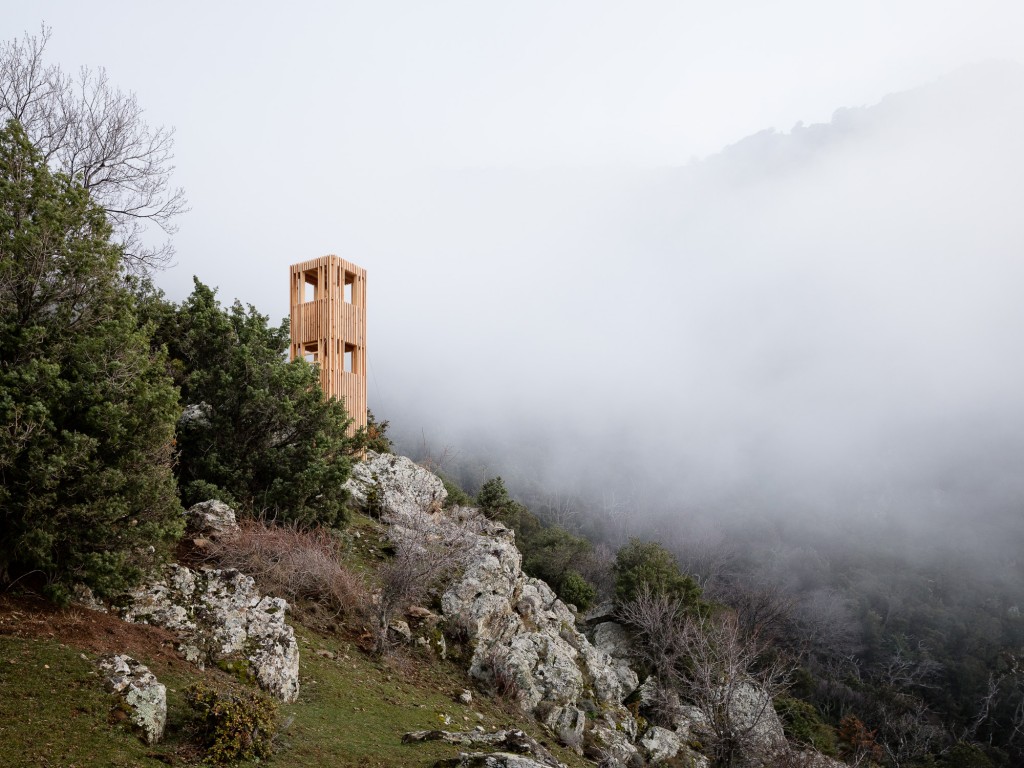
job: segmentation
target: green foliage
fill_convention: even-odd
[[[477,496],[476,502],[481,511],[489,517],[498,517],[514,503],[509,495],[501,477],[497,476],[484,482]]]
[[[473,498],[467,493],[463,489],[458,483],[442,474],[437,475],[441,480],[447,493],[447,496],[444,503],[444,508],[450,508],[454,506],[472,506],[474,502]]]
[[[562,600],[575,606],[581,611],[586,611],[595,601],[597,594],[597,589],[576,571],[570,569],[564,575],[559,585],[558,594]]]
[[[163,354],[150,352],[150,327],[139,324],[134,299],[120,278],[121,250],[110,243],[110,229],[105,216],[83,189],[62,175],[52,173],[13,120],[0,133],[0,425],[0,541],[0,582],[31,574],[44,576],[51,598],[65,599],[69,585],[81,581],[105,596],[133,583],[167,556],[181,532],[181,510],[171,469],[174,427],[179,412],[176,392],[166,372]]]
[[[942,768],[996,768],[996,763],[988,756],[983,748],[979,745],[959,740],[950,750],[941,762]]]
[[[350,455],[357,446],[345,433],[350,421],[340,401],[323,397],[316,367],[302,360],[285,362],[289,338],[287,323],[272,329],[266,317],[236,301],[229,309],[222,308],[213,290],[196,279],[194,292],[179,306],[170,305],[151,292],[145,295],[145,307],[157,326],[157,342],[166,345],[187,412],[178,427],[178,476],[186,506],[214,496],[239,507],[243,513],[286,521],[337,526],[344,522],[346,494],[342,487],[350,472]]]
[[[487,516],[503,522],[515,531],[517,547],[523,554],[523,569],[529,575],[546,581],[562,600],[584,610],[590,606],[596,597],[596,590],[573,566],[592,551],[592,545],[585,539],[575,536],[560,526],[547,526],[524,506],[511,498],[500,477],[495,477],[484,483],[477,497],[477,503]]]
[[[678,599],[688,608],[696,610],[703,606],[701,599],[702,590],[693,578],[681,572],[676,559],[666,548],[655,542],[646,542],[633,538],[629,543],[618,551],[613,569],[615,576],[615,599],[621,604],[631,600],[646,586],[656,594],[665,594]]]
[[[272,741],[276,728],[277,706],[273,701],[256,692],[238,693],[219,692],[202,683],[195,683],[186,690],[186,703],[196,712],[196,725],[206,753],[205,762],[212,764],[222,764],[243,759],[248,760],[269,757],[271,753]]]
[[[367,408],[367,425],[358,429],[352,439],[352,453],[362,453],[365,449],[379,453],[393,453],[393,445],[387,433],[391,423],[387,420],[377,422],[373,412]]]
[[[782,722],[785,734],[791,740],[803,745],[807,745],[824,754],[835,757],[837,753],[837,738],[835,729],[826,723],[815,708],[807,702],[786,696],[779,696],[774,699],[774,707]]]

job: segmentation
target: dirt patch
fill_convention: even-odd
[[[196,671],[195,667],[181,657],[175,649],[177,638],[173,633],[160,627],[126,622],[114,615],[93,611],[80,606],[58,607],[38,597],[29,595],[0,595],[0,636],[27,638],[45,638],[96,654],[128,653],[168,669]]]

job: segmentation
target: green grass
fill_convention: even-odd
[[[428,729],[469,730],[478,725],[488,729],[516,727],[528,731],[572,768],[592,765],[557,745],[534,720],[508,703],[476,690],[464,669],[451,660],[440,660],[427,649],[401,649],[389,657],[377,658],[362,651],[351,628],[341,635],[294,623],[300,648],[300,699],[294,704],[280,706],[280,731],[276,739],[274,757],[262,764],[277,767],[325,765],[334,768],[428,767],[441,757],[456,756],[459,748],[437,742],[402,744],[406,731]],[[133,629],[118,636],[119,649],[149,666],[168,690],[168,729],[164,742],[148,748],[126,726],[110,718],[115,699],[104,691],[93,654],[75,645],[75,621],[81,621],[82,610],[69,612],[45,630],[28,631],[32,616],[20,626],[14,613],[3,618],[0,639],[0,767],[47,766],[68,768],[198,766],[202,756],[192,742],[182,690],[199,679],[218,687],[242,686],[234,677],[214,667],[202,672],[181,662],[148,656],[145,642],[132,647]],[[383,556],[380,525],[358,515],[351,527],[362,535],[351,544],[345,560],[370,574]],[[466,707],[455,700],[463,689],[473,690],[473,702]]]
[[[93,657],[82,658],[80,650],[50,639],[0,637],[0,766],[115,766],[122,767],[167,765],[157,755],[172,757],[182,743],[172,733],[180,730],[180,717],[168,724],[171,734],[166,743],[154,748],[147,747],[125,726],[111,721],[113,698],[103,688]],[[165,673],[160,679],[169,689],[175,686],[179,689],[188,683],[187,679]],[[177,689],[169,695],[169,707],[180,713],[184,707]]]

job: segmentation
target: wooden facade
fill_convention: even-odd
[[[326,394],[344,400],[345,407],[354,421],[353,429],[367,426],[366,271],[334,254],[290,266],[290,355],[293,360],[301,357],[320,365],[321,386]]]

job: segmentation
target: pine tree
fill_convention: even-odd
[[[172,472],[174,426],[179,412],[177,393],[166,371],[166,361],[151,351],[149,330],[138,323],[133,298],[121,280],[122,251],[110,242],[111,230],[105,215],[78,183],[50,171],[17,122],[11,120],[0,132],[0,510],[0,583],[24,578],[44,584],[51,596],[61,600],[78,581],[105,595],[134,582],[167,555],[181,533],[181,509]]]

